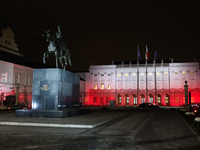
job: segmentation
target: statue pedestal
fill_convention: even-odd
[[[15,115],[15,117],[25,117],[42,118],[63,118],[72,117],[80,115],[90,114],[90,109],[74,109],[58,110],[36,110],[34,109],[30,110],[18,109],[20,110],[16,110]]]
[[[33,81],[32,102],[32,110],[20,110],[16,110],[16,117],[39,117],[56,118],[56,116],[59,118],[68,117],[69,112],[73,111],[77,113],[78,109],[74,109],[74,105],[79,103],[80,78],[77,74],[70,72],[57,68],[53,69],[34,69],[33,76]],[[82,112],[80,109],[78,115]]]

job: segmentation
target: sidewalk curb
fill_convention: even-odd
[[[109,120],[105,121],[92,125],[85,125],[69,124],[59,124],[43,123],[35,123],[19,122],[0,122],[0,125],[4,125],[17,126],[27,126],[42,127],[57,127],[72,128],[94,128],[96,127],[104,124],[119,118],[123,116],[124,115],[120,115],[120,116],[113,118]]]

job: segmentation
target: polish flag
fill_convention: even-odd
[[[146,48],[145,59],[148,60],[149,60],[149,55],[147,46],[146,44]]]

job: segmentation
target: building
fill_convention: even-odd
[[[36,68],[52,68],[52,66],[45,65],[41,63],[31,60],[25,57],[19,52],[19,47],[18,49],[17,45],[14,40],[15,36],[13,32],[10,27],[6,27],[6,28],[1,29],[0,36],[0,105],[4,104],[3,103],[3,100],[5,100],[5,97],[9,95],[16,95],[16,88],[18,85],[19,89],[19,102],[20,104],[24,104],[31,103],[32,101],[32,93],[33,73],[33,69]]]
[[[149,60],[147,67],[144,61],[140,61],[138,65],[136,61],[122,61],[114,63],[107,65],[94,65],[90,66],[89,72],[78,73],[85,81],[84,86],[85,88],[81,90],[80,95],[81,95],[80,100],[86,105],[104,105],[109,104],[109,101],[114,101],[116,106],[136,106],[141,103],[148,102],[164,106],[181,106],[185,104],[185,94],[184,89],[185,81],[187,81],[189,87],[188,88],[191,93],[191,102],[193,103],[200,102],[200,85],[199,62],[173,62],[173,58],[168,60],[157,60],[156,67],[155,66],[155,62]]]
[[[11,29],[10,27],[5,27],[7,28],[2,28],[0,31],[0,50],[3,51],[14,54],[19,56],[23,56],[22,55],[19,51],[19,49],[16,42],[15,41],[15,35]]]
[[[16,93],[16,87],[19,86],[19,103],[23,103],[25,104],[27,102],[31,103],[32,99],[32,90],[33,72],[33,68],[28,67],[16,64],[10,63],[11,62],[1,61],[0,59],[0,99],[0,103],[3,103],[3,101],[5,98],[5,96],[11,95],[15,95]]]

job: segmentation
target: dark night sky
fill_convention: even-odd
[[[124,60],[136,60],[136,56],[137,52],[136,47],[140,44],[140,52],[144,59],[145,48],[141,44],[148,44],[150,59],[153,59],[153,55],[154,51],[153,47],[155,43],[159,59],[165,59],[172,58],[179,61],[194,61],[195,57],[200,62],[200,47],[199,43],[200,27],[200,23],[199,12],[200,4],[199,0],[186,1],[174,0],[142,0],[138,1],[134,0],[113,1],[107,0],[78,0],[59,0],[55,1],[45,0],[0,0],[1,7],[0,12],[0,27],[5,26],[9,17],[10,26],[16,36],[16,40],[22,53],[27,57],[38,61],[42,61],[43,53],[47,51],[47,43],[45,38],[33,33],[36,32],[44,33],[49,29],[56,31],[57,25],[61,25],[62,29],[66,34],[67,38],[66,44],[71,53],[72,68],[68,65],[66,69],[70,71],[87,71],[92,63],[97,64],[106,64],[113,61]],[[46,63],[54,65],[54,58],[52,55]]]

